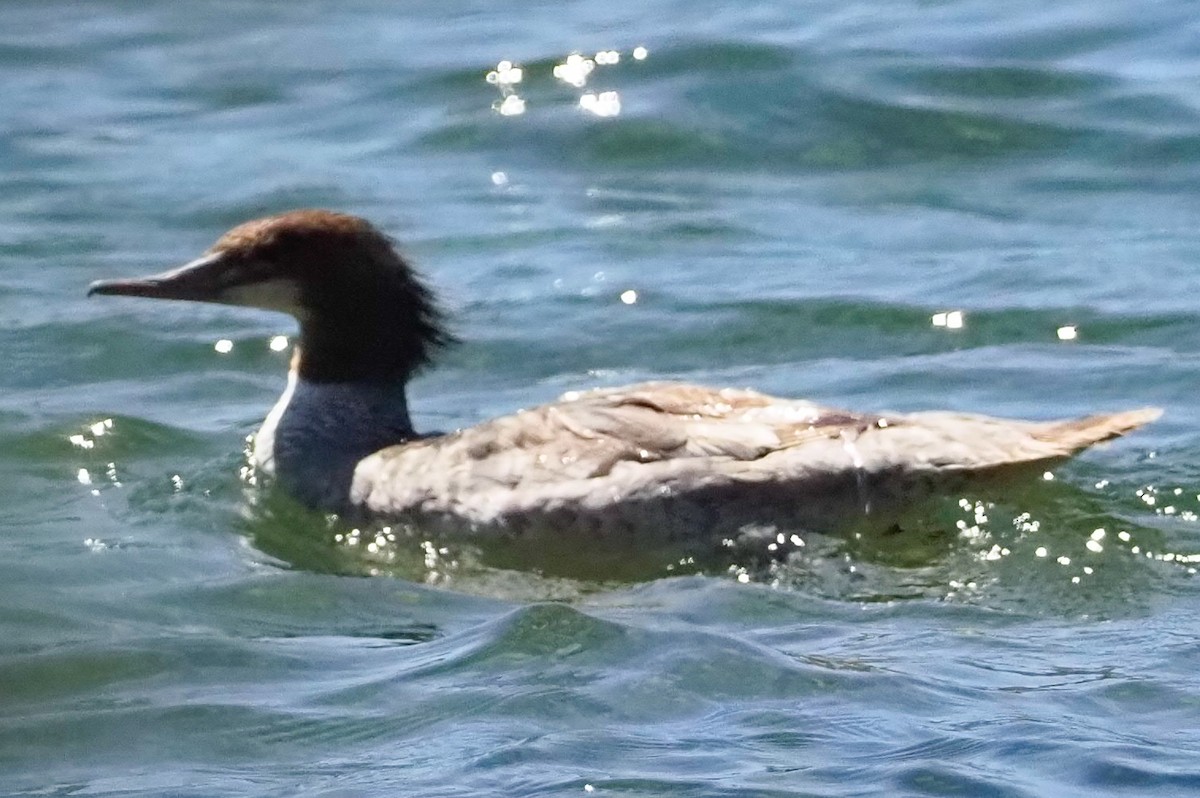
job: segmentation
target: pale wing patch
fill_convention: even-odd
[[[1032,423],[946,413],[882,416],[851,413],[744,391],[718,391],[659,382],[569,395],[563,401],[504,417],[453,434],[385,449],[361,462],[355,474],[351,501],[383,514],[422,513],[484,525],[529,515],[564,512],[573,517],[595,513],[599,517],[666,496],[717,496],[721,504],[752,487],[777,486],[777,493],[760,494],[748,508],[757,513],[769,509],[758,502],[819,514],[841,500],[857,512],[889,479],[900,496],[909,488],[927,488],[937,476],[986,471],[1014,464],[1036,463],[1069,455],[1071,446],[1045,440],[1085,426],[1088,440],[1070,442],[1081,445],[1120,433],[1149,418],[1148,412],[1070,425]]]

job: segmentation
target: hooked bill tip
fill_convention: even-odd
[[[101,295],[118,294],[122,293],[122,285],[127,286],[129,281],[115,280],[96,280],[89,285],[86,296]]]

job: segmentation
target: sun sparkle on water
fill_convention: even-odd
[[[501,116],[512,117],[524,115],[528,107],[526,98],[515,93],[518,84],[536,83],[536,76],[528,74],[525,68],[510,59],[498,61],[494,69],[485,72],[485,81],[500,91],[500,98],[493,102],[492,109]],[[583,89],[594,80],[600,67],[616,67],[622,63],[622,53],[615,49],[598,50],[592,58],[574,51],[552,67],[550,77],[575,89]],[[604,118],[617,117],[621,111],[621,96],[614,88],[598,91],[587,91],[576,98],[576,107],[593,115]],[[648,50],[642,45],[631,50],[632,60],[640,62],[648,58]]]

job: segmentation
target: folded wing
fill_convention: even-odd
[[[351,501],[374,514],[451,516],[482,525],[536,514],[603,512],[608,508],[669,497],[720,500],[746,489],[760,502],[787,504],[827,498],[832,486],[848,482],[869,487],[872,480],[905,476],[924,479],[981,472],[1060,459],[1094,443],[1121,435],[1158,417],[1159,410],[1147,409],[1060,422],[1029,422],[941,412],[894,415],[859,414],[746,390],[714,389],[676,383],[649,383],[565,395],[560,401],[502,417],[462,431],[384,449],[363,461],[355,472]]]

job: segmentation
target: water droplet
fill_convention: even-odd
[[[573,53],[562,63],[554,66],[553,71],[554,77],[577,88],[581,88],[586,84],[588,77],[595,67],[595,62],[577,53]]]
[[[502,102],[493,107],[503,116],[514,116],[523,114],[526,108],[526,104],[524,100],[514,93],[505,97]]]
[[[597,116],[604,117],[613,117],[619,115],[621,110],[621,104],[619,94],[615,91],[606,91],[598,94],[590,92],[586,93],[579,98],[579,107]]]
[[[939,312],[932,315],[931,320],[932,325],[936,327],[943,327],[949,329],[960,329],[964,326],[965,318],[963,311],[958,310],[953,311]]]

